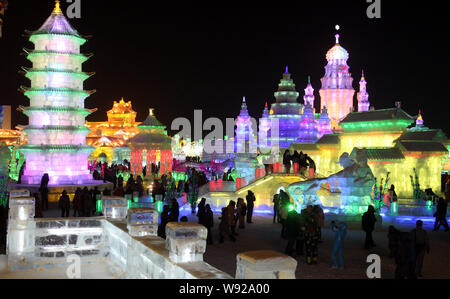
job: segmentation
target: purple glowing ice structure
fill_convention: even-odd
[[[32,69],[24,68],[25,76],[31,80],[31,87],[21,87],[22,91],[30,100],[30,107],[19,107],[29,118],[29,125],[23,130],[28,139],[28,144],[19,148],[26,155],[26,168],[21,181],[26,184],[39,184],[44,173],[48,173],[50,178],[50,184],[82,184],[92,180],[88,167],[88,157],[93,149],[86,145],[86,136],[89,131],[85,126],[85,117],[93,111],[84,108],[84,100],[95,91],[84,91],[83,82],[94,74],[82,72],[82,64],[91,56],[80,54],[80,47],[87,41],[70,24],[63,14],[59,6],[59,0],[56,5],[51,15],[40,29],[29,33],[29,39],[35,46],[35,50],[25,50],[33,65]]]

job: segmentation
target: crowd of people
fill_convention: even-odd
[[[245,229],[246,223],[249,224],[253,223],[252,219],[253,217],[254,206],[256,199],[255,195],[250,189],[246,195],[245,202],[243,198],[237,198],[237,203],[233,200],[230,201],[227,207],[222,207],[222,213],[220,219],[221,221],[219,225],[219,233],[220,243],[224,242],[225,238],[229,238],[231,241],[235,242],[238,235],[240,235],[236,231],[236,225],[240,229]]]
[[[294,172],[300,174],[304,176],[308,175],[310,176],[316,172],[316,166],[314,161],[305,153],[301,152],[299,153],[295,150],[293,154],[291,154],[290,150],[286,150],[283,155],[283,159],[282,161],[286,171],[286,173],[291,173],[291,168],[294,164]],[[307,174],[307,169],[311,170],[309,174]]]
[[[294,245],[295,247],[295,252],[297,256],[305,256],[306,263],[309,265],[318,264],[318,245],[322,242],[321,237],[321,231],[324,226],[324,214],[322,208],[319,206],[313,206],[309,205],[299,213],[294,209],[288,211],[287,216],[284,220],[282,215],[281,217],[282,229],[282,237],[288,240],[285,251],[286,255],[294,256]]]

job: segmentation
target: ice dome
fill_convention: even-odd
[[[328,61],[333,60],[347,60],[349,57],[349,53],[344,48],[340,46],[339,41],[339,36],[338,34],[334,37],[336,37],[336,45],[330,49],[327,53],[326,57]]]

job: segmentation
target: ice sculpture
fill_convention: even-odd
[[[29,265],[34,255],[34,242],[35,224],[34,220],[35,212],[35,201],[33,197],[16,197],[22,195],[29,195],[29,193],[23,191],[21,192],[14,192],[12,197],[9,202],[9,218],[8,223],[7,246],[8,264],[12,269],[18,265],[23,267]]]
[[[166,227],[166,247],[169,251],[169,258],[176,263],[198,262],[203,261],[203,255],[206,250],[206,245],[207,229],[202,225],[195,223],[187,223],[169,222]]]
[[[32,68],[24,68],[25,76],[31,80],[31,87],[21,87],[21,89],[30,100],[30,107],[20,107],[21,111],[29,117],[29,124],[23,131],[27,136],[28,144],[20,146],[20,151],[26,155],[26,168],[21,182],[31,185],[39,184],[44,173],[48,173],[50,178],[50,184],[81,184],[93,179],[88,170],[88,157],[93,148],[86,145],[86,136],[90,130],[85,127],[85,117],[94,111],[84,108],[84,100],[95,91],[87,91],[83,89],[83,82],[94,74],[82,72],[82,64],[92,56],[80,54],[80,48],[87,40],[79,34],[70,24],[63,14],[57,0],[55,8],[50,16],[41,28],[33,32],[28,32],[30,41],[35,45],[35,49],[26,51],[27,57],[33,64]]]
[[[349,214],[355,213],[359,213],[360,207],[370,205],[372,201],[370,195],[376,179],[367,163],[367,153],[366,149],[355,149],[353,152],[354,156],[350,156],[346,153],[342,154],[339,161],[341,166],[345,169],[326,178],[320,179],[316,179],[295,183],[288,187],[288,191],[300,207],[303,207],[310,204],[320,204],[327,207],[331,206],[340,208]],[[340,201],[336,200],[335,195],[340,193]],[[328,201],[327,195],[333,197]],[[325,196],[319,199],[319,195]],[[333,205],[328,204],[333,201]]]
[[[102,200],[102,212],[104,216],[110,219],[116,220],[125,219],[127,215],[128,207],[128,201],[124,197],[120,197],[104,196]]]
[[[128,231],[131,236],[157,236],[158,220],[158,214],[156,210],[151,208],[132,208],[128,210],[127,221],[127,227]]]
[[[327,106],[328,114],[333,124],[333,128],[337,127],[339,122],[353,110],[353,100],[355,91],[352,85],[353,79],[348,66],[347,61],[349,58],[349,53],[339,44],[339,34],[335,34],[336,42],[335,46],[328,51],[326,57],[328,63],[325,69],[325,76],[321,79],[322,87],[319,92],[321,99],[321,107]]]
[[[297,261],[293,258],[275,251],[264,250],[262,251],[253,251],[241,253],[237,255],[237,260],[236,279],[295,279],[295,273],[297,266]]]
[[[84,259],[89,260],[98,258],[104,255],[105,243],[103,224],[105,224],[102,218],[89,218],[38,219],[35,220],[35,250],[36,258],[41,261],[35,264],[45,265],[45,263],[64,263],[67,257],[74,254],[79,256]]]

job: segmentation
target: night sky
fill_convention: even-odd
[[[82,18],[69,21],[81,34],[94,36],[82,48],[82,53],[95,53],[83,66],[83,70],[96,72],[95,76],[85,82],[85,89],[96,89],[97,93],[86,99],[86,107],[100,109],[87,118],[91,121],[103,121],[114,100],[124,98],[132,101],[134,110],[138,112],[137,121],[143,121],[148,114],[148,108],[155,108],[156,117],[168,127],[176,117],[193,118],[194,109],[202,109],[205,117],[236,117],[239,113],[242,97],[246,96],[250,114],[259,119],[266,101],[275,102],[273,95],[287,64],[301,96],[299,100],[303,104],[303,90],[310,74],[316,97],[316,109],[320,109],[320,79],[324,74],[326,52],[334,45],[335,25],[340,24],[341,44],[350,53],[349,66],[354,78],[354,87],[358,92],[361,69],[365,71],[371,103],[376,109],[393,108],[395,101],[401,101],[403,109],[415,116],[421,108],[426,127],[441,128],[450,136],[449,108],[449,50],[448,45],[450,22],[442,7],[434,6],[431,1],[419,5],[412,1],[382,0],[382,18],[377,21],[366,16],[367,0],[335,1],[316,1],[228,2],[209,2],[194,4],[168,2],[164,5],[148,5],[149,1],[118,1],[82,0]],[[29,81],[18,73],[21,66],[31,67],[25,56],[20,55],[22,48],[33,48],[23,35],[25,30],[37,30],[53,10],[54,2],[50,0],[10,0],[0,43],[0,103],[13,106],[13,125],[28,123],[27,117],[14,110],[20,105],[29,106],[29,100],[17,91],[20,85],[29,86]],[[63,11],[68,5],[62,0]]]

